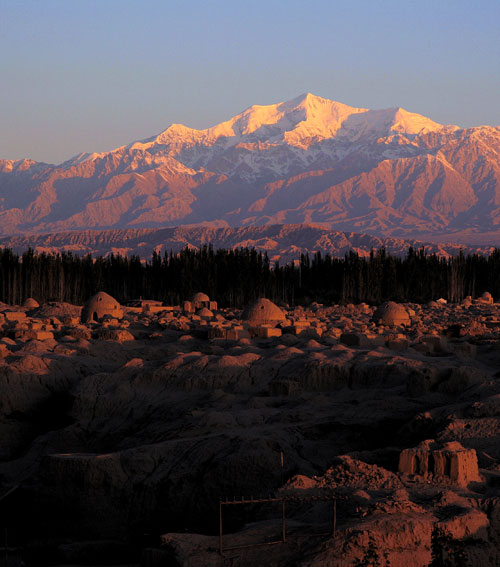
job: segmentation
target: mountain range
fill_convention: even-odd
[[[315,225],[264,225],[235,228],[216,228],[203,226],[163,228],[95,230],[65,232],[0,237],[0,246],[7,247],[20,254],[30,248],[39,253],[44,252],[50,253],[64,251],[80,255],[91,253],[94,257],[107,255],[111,253],[130,256],[136,255],[143,259],[150,259],[154,250],[161,255],[171,251],[175,253],[186,247],[197,249],[210,244],[215,248],[234,249],[244,247],[254,248],[259,251],[267,253],[271,261],[278,261],[282,264],[299,259],[301,253],[312,255],[317,252],[335,257],[342,257],[352,250],[365,258],[371,251],[384,247],[388,253],[397,256],[405,256],[410,246],[416,249],[424,248],[429,253],[435,253],[442,257],[450,257],[458,254],[461,249],[465,253],[489,254],[493,249],[489,247],[465,247],[454,244],[436,244],[390,237],[383,238],[361,233],[334,231]]]
[[[263,225],[317,223],[334,231],[365,232],[381,236],[500,244],[500,127],[484,126],[469,128],[441,124],[401,108],[375,110],[356,108],[307,93],[287,102],[263,106],[255,105],[225,122],[201,131],[175,123],[156,136],[102,153],[80,154],[57,166],[28,160],[0,160],[0,235],[7,235],[74,230],[170,227],[203,223],[216,227],[246,227]]]

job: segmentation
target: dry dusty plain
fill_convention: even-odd
[[[265,299],[244,311],[219,308],[202,293],[178,308],[145,301],[122,307],[106,294],[99,294],[83,308],[63,303],[38,304],[30,299],[24,306],[0,305],[0,515],[9,565],[47,565],[235,566],[342,567],[373,564],[365,558],[378,555],[380,565],[423,567],[431,562],[431,533],[444,532],[442,548],[460,565],[481,566],[500,565],[500,307],[489,295],[452,305],[439,301],[424,305],[317,305],[281,309]],[[272,503],[223,504],[223,549],[220,555],[219,501],[275,497]],[[286,503],[286,542],[263,547],[255,544],[283,538],[282,503]]]

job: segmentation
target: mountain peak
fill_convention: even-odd
[[[373,138],[383,137],[395,133],[413,136],[421,133],[440,130],[443,126],[421,115],[409,112],[400,107],[377,110],[354,107],[307,92],[289,100],[269,105],[253,105],[232,118],[205,130],[198,130],[179,124],[173,124],[159,135],[142,142],[169,146],[174,154],[184,148],[200,144],[207,147],[220,142],[228,147],[243,143],[283,143],[304,149],[325,139],[334,138],[338,135],[341,139],[358,140],[366,136]]]
[[[205,141],[213,144],[217,139],[224,138],[228,144],[236,144],[242,141],[271,143],[284,142],[290,145],[301,147],[308,147],[310,143],[334,136],[341,126],[343,121],[350,115],[366,111],[366,109],[359,109],[309,93],[305,93],[288,101],[267,105],[254,105],[227,121],[201,132]]]
[[[400,107],[377,110],[354,107],[307,92],[289,100],[268,105],[252,105],[239,114],[210,128],[199,130],[175,122],[157,136],[131,144],[126,148],[165,154],[175,158],[187,160],[185,165],[209,167],[210,158],[232,147],[246,147],[250,149],[253,144],[278,145],[305,150],[325,140],[335,140],[353,143],[373,143],[378,139],[386,138],[396,134],[413,138],[419,134],[441,130],[443,126],[421,115],[409,112]],[[219,148],[212,154],[211,149]]]
[[[355,108],[338,101],[333,100],[322,97],[308,92],[309,93],[304,93],[290,100],[278,104],[283,110],[304,109],[309,113],[320,113],[326,109],[336,108],[337,109],[350,109],[354,110]]]
[[[144,141],[145,143],[151,142],[163,145],[175,145],[180,140],[190,140],[195,141],[202,137],[203,131],[197,130],[178,123],[173,123],[165,130],[157,136]]]
[[[409,231],[438,232],[447,227],[497,231],[500,214],[500,175],[498,164],[500,129],[477,128],[458,131],[399,107],[374,110],[353,107],[308,92],[287,101],[268,105],[256,105],[211,128],[199,130],[180,124],[173,124],[159,135],[99,154],[81,154],[59,166],[0,161],[0,181],[2,189],[0,233],[97,227],[152,226],[209,222],[246,225],[282,222],[328,223],[347,230],[359,228],[403,234]]]
[[[330,103],[335,103],[335,101],[321,97],[312,93],[308,92],[300,95],[282,104],[287,104],[295,106],[304,105],[310,105]]]
[[[440,130],[444,126],[420,114],[410,112],[401,107],[396,107],[391,109],[394,113],[394,122],[390,130],[412,135]]]

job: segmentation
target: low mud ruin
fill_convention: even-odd
[[[438,528],[446,534],[449,549],[463,549],[469,566],[500,564],[500,307],[489,294],[454,305],[439,300],[430,304],[337,305],[285,306],[260,297],[245,310],[222,309],[203,292],[177,307],[141,298],[125,306],[101,291],[82,307],[58,302],[39,305],[35,298],[20,306],[0,305],[0,379],[2,386],[0,430],[0,514],[11,562],[23,560],[28,565],[114,564],[144,566],[245,565],[350,567],[374,551],[393,567],[426,567],[431,562],[431,538]],[[241,505],[225,506],[222,529],[226,551],[219,554],[220,501],[244,501]],[[286,541],[267,547],[256,544],[282,539],[282,521],[286,521]]]

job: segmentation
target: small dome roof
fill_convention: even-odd
[[[40,307],[39,303],[33,298],[29,297],[31,298],[27,298],[23,304],[23,307],[27,308],[32,309]]]
[[[405,325],[410,324],[410,318],[404,306],[398,304],[394,302],[390,301],[384,303],[376,309],[373,315],[372,320],[376,323],[390,326]]]
[[[491,301],[493,298],[490,292],[486,291],[482,294],[481,299],[488,301]]]
[[[247,307],[242,314],[242,319],[247,321],[251,324],[255,325],[272,324],[277,324],[278,322],[285,321],[286,319],[285,313],[271,301],[265,298],[260,298]]]
[[[209,296],[202,292],[196,292],[198,293],[194,294],[191,300],[193,302],[206,302],[210,301]]]
[[[213,312],[207,308],[205,307],[203,307],[196,312],[196,315],[203,317],[213,317]]]
[[[104,292],[99,292],[91,297],[84,305],[81,314],[81,321],[85,323],[102,318],[106,315],[110,315],[116,318],[121,318],[123,315],[120,305],[112,296]]]
[[[84,306],[84,308],[90,308],[94,306],[111,307],[115,306],[119,307],[119,303],[111,296],[105,292],[100,291],[89,299],[87,301]]]

